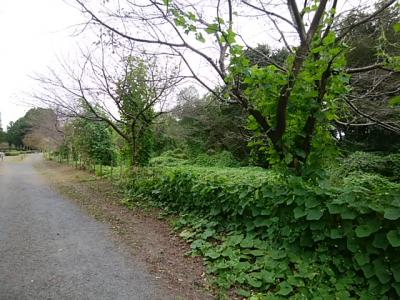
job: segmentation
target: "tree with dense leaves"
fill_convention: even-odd
[[[14,122],[10,122],[7,128],[6,139],[10,146],[12,145],[16,147],[28,147],[33,149],[50,150],[55,150],[63,143],[63,134],[60,128],[59,120],[53,110],[41,108],[31,108],[25,115]]]
[[[91,117],[94,117],[90,110],[85,109],[88,118],[76,118],[68,122],[65,127],[65,140],[62,148],[69,154],[71,154],[75,160],[79,159],[84,162],[88,163],[91,161],[97,164],[111,165],[114,160],[114,147],[112,141],[112,130],[105,122],[95,122],[91,121]]]
[[[170,123],[169,133],[177,142],[177,144],[185,144],[189,149],[189,153],[196,154],[208,152],[216,152],[225,150],[233,153],[238,158],[243,159],[248,156],[247,144],[249,136],[248,130],[245,129],[246,125],[246,115],[237,104],[225,102],[216,101],[215,96],[211,94],[200,97],[196,89],[192,85],[182,90],[177,96],[177,105],[172,112],[175,122]]]
[[[7,127],[7,141],[9,145],[9,146],[13,146],[19,148],[23,147],[24,146],[23,139],[24,137],[27,133],[29,128],[29,124],[27,122],[25,117],[21,117],[23,118],[20,118],[14,122],[11,121]]]
[[[2,128],[0,128],[0,144],[3,143],[5,143],[7,140],[7,136],[5,132],[4,132]]]

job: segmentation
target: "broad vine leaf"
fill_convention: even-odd
[[[348,220],[354,220],[357,216],[358,214],[351,209],[347,208],[348,207],[343,207],[342,209],[341,216],[343,219]]]
[[[375,260],[374,259],[373,263],[375,274],[378,278],[381,283],[384,284],[388,283],[391,279],[392,278],[391,273],[388,269],[388,267],[386,263],[384,262],[382,258],[379,258]]]
[[[391,269],[393,276],[396,281],[400,283],[400,263],[396,263],[398,264],[391,264]]]
[[[205,256],[210,257],[212,259],[216,259],[220,257],[220,253],[217,252],[213,249],[209,249],[209,250],[205,252]]]
[[[314,197],[307,197],[305,200],[305,206],[308,208],[312,208],[316,207],[321,203]]]
[[[244,248],[252,248],[254,245],[253,240],[250,238],[246,238],[244,239],[240,242],[240,246]]]
[[[387,235],[386,235],[389,242],[393,247],[400,247],[400,234],[398,230],[392,230],[388,232]]]
[[[290,285],[297,287],[303,287],[305,286],[304,281],[300,278],[296,276],[288,276],[287,281]]]
[[[368,237],[369,236],[373,233],[379,230],[380,224],[379,222],[370,222],[370,223],[357,226],[357,227],[355,230],[356,236],[360,238]]]
[[[317,207],[307,211],[307,215],[306,219],[309,220],[318,220],[322,217],[323,213],[323,209],[322,211],[321,208]]]
[[[233,235],[229,237],[228,236],[227,243],[230,245],[234,246],[240,244],[243,239],[244,238],[242,234],[238,235]]]
[[[354,237],[348,237],[347,240],[347,249],[354,253],[358,251],[359,249],[359,245],[357,239]]]
[[[247,281],[251,286],[256,288],[260,288],[262,284],[262,282],[258,280],[257,279],[250,276],[248,276]]]
[[[296,219],[306,216],[304,215],[308,215],[307,214],[304,209],[300,207],[297,207],[293,210],[295,219]]]
[[[390,220],[396,220],[400,218],[400,208],[396,208],[394,207],[392,208],[386,208],[384,211],[384,218]]]
[[[379,232],[375,234],[374,239],[372,244],[374,248],[382,249],[386,250],[389,244],[389,243],[384,232]]]
[[[400,297],[400,283],[396,282],[397,283],[393,283],[392,286],[395,290],[398,296]]]
[[[246,297],[246,298],[251,296],[251,293],[248,291],[242,289],[238,289],[237,291],[236,289],[236,293],[240,296]]]
[[[374,269],[372,264],[367,264],[361,267],[362,272],[363,270],[364,275],[367,279],[372,277],[375,274]]]
[[[290,294],[293,290],[293,288],[288,282],[284,281],[285,282],[281,282],[278,287],[279,287],[279,291],[276,293],[283,296],[286,296]]]
[[[331,229],[330,234],[330,238],[333,239],[339,239],[343,237],[343,236],[342,232],[338,229]]]
[[[364,252],[360,252],[358,253],[354,256],[354,257],[357,262],[359,266],[364,266],[366,264],[370,262],[369,255],[369,254]]]

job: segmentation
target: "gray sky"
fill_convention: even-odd
[[[0,44],[0,108],[3,129],[6,129],[7,124],[22,116],[30,108],[23,103],[29,92],[37,84],[29,76],[37,72],[44,72],[48,66],[57,64],[57,57],[65,57],[72,53],[82,37],[72,37],[73,30],[71,26],[79,23],[82,18],[79,12],[66,4],[61,0],[0,0],[0,34],[2,42]]]
[[[8,123],[22,117],[30,107],[26,104],[29,100],[29,95],[39,84],[29,77],[38,74],[45,74],[49,66],[56,69],[60,64],[57,58],[72,64],[75,59],[74,53],[78,52],[79,46],[85,47],[85,39],[82,34],[73,38],[74,25],[84,22],[85,18],[79,11],[65,3],[64,0],[0,0],[0,35],[2,39],[0,46],[0,111],[2,119],[2,126],[5,130]],[[261,19],[252,18],[243,23],[239,23],[237,30],[242,32],[250,44],[260,41],[274,46],[274,40],[269,29]],[[367,0],[341,0],[339,6],[339,11],[356,4],[372,2]]]

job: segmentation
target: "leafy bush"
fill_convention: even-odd
[[[237,167],[241,164],[236,160],[231,152],[226,151],[222,151],[211,155],[207,154],[201,154],[199,155],[195,158],[191,160],[191,163],[195,165],[202,166],[207,166],[228,167]]]
[[[334,186],[327,180],[316,183],[306,181],[297,177],[285,177],[276,173],[256,168],[212,168],[182,166],[174,168],[150,168],[134,182],[131,191],[133,197],[145,197],[166,210],[182,215],[176,225],[181,231],[181,236],[191,242],[193,253],[203,255],[209,263],[209,273],[216,275],[216,284],[226,289],[235,288],[238,294],[255,299],[398,299],[400,291],[400,184],[391,182],[382,176],[370,174],[352,174],[345,178],[339,186]]]
[[[336,172],[339,176],[348,175],[349,173],[358,171],[359,172],[376,173],[389,178],[393,180],[400,181],[400,154],[394,154],[384,155],[376,153],[360,152],[355,152],[341,162],[340,166]]]
[[[233,154],[227,151],[224,151],[213,154],[208,154],[202,153],[193,158],[189,159],[187,155],[183,151],[179,149],[171,150],[165,152],[161,155],[150,160],[150,166],[176,166],[189,164],[193,165],[207,167],[205,166],[222,167],[237,167],[241,164],[234,158]]]
[[[17,156],[21,154],[22,153],[24,152],[18,151],[13,150],[11,151],[6,151],[5,154],[7,156]]]
[[[187,155],[180,149],[177,149],[173,150],[169,150],[165,152],[161,155],[150,159],[149,164],[151,166],[174,166],[183,165],[187,163]]]

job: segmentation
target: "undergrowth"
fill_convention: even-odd
[[[342,177],[348,175],[353,172],[361,172],[373,174],[378,174],[383,176],[391,180],[399,182],[400,180],[400,153],[394,153],[386,155],[383,155],[379,153],[365,152],[355,152],[350,155],[341,161],[339,167],[335,166],[333,170],[334,176]]]
[[[351,172],[346,176],[334,181],[326,179],[315,182],[292,176],[287,176],[257,168],[216,168],[210,167],[176,166],[143,169],[135,178],[130,189],[130,197],[127,203],[144,199],[172,213],[181,215],[175,225],[183,238],[191,243],[191,254],[204,256],[208,265],[208,272],[214,276],[216,285],[222,289],[252,299],[399,299],[400,292],[400,185],[378,174],[358,173]]]
[[[232,167],[237,167],[241,164],[234,158],[233,154],[227,151],[224,151],[212,154],[207,154],[205,153],[199,154],[193,157],[189,157],[185,152],[179,149],[164,152],[162,155],[150,159],[150,166],[175,166],[190,165],[195,166]]]

